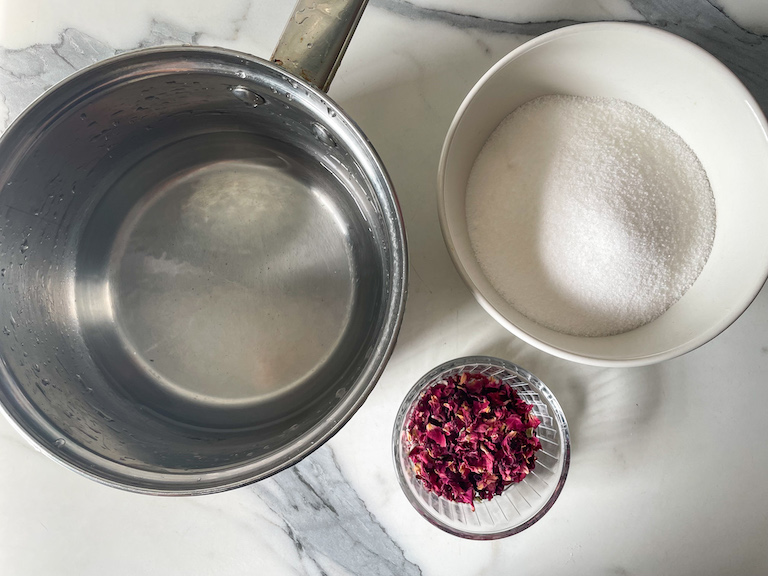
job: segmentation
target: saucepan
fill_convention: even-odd
[[[406,291],[407,257],[404,228],[395,193],[381,161],[361,130],[325,93],[367,1],[363,0],[299,2],[270,62],[226,49],[183,46],[152,48],[121,54],[78,72],[44,94],[15,121],[0,140],[0,402],[10,420],[35,445],[62,464],[106,484],[138,492],[182,495],[220,491],[257,481],[297,462],[333,435],[359,408],[380,376],[392,352],[403,314]]]

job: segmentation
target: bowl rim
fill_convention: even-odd
[[[764,134],[768,135],[768,122],[758,103],[741,81],[728,67],[702,47],[680,36],[645,23],[623,22],[593,22],[570,25],[542,34],[527,41],[500,59],[482,76],[467,94],[453,118],[445,138],[439,160],[437,175],[437,204],[440,227],[445,245],[456,270],[476,300],[494,320],[523,341],[551,355],[581,364],[605,367],[634,367],[650,365],[681,356],[707,343],[731,326],[749,307],[757,297],[768,279],[768,266],[764,271],[761,282],[756,283],[750,296],[733,308],[729,315],[706,331],[673,348],[662,352],[626,358],[608,358],[583,354],[544,342],[508,319],[492,305],[472,279],[460,259],[451,235],[445,209],[445,181],[448,158],[458,127],[475,97],[498,71],[517,58],[539,46],[567,36],[607,31],[621,30],[655,37],[692,53],[709,63],[723,81],[727,81],[742,94],[742,98],[751,109]]]
[[[432,525],[452,535],[471,540],[495,540],[511,536],[528,528],[540,520],[552,507],[561,494],[569,472],[571,455],[571,447],[569,427],[563,409],[552,392],[539,378],[515,363],[496,357],[479,355],[461,357],[443,362],[420,377],[408,391],[400,404],[393,424],[392,441],[392,456],[398,482],[406,498],[417,512]],[[527,520],[511,528],[495,532],[471,533],[456,529],[441,522],[427,511],[415,497],[406,482],[400,459],[401,433],[411,408],[421,395],[417,394],[409,403],[409,397],[422,390],[441,374],[453,369],[469,365],[481,365],[505,369],[518,374],[535,387],[551,406],[553,410],[553,417],[562,436],[563,447],[562,470],[552,494],[537,512]]]

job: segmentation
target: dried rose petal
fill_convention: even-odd
[[[475,499],[489,499],[499,494],[510,484],[522,481],[535,466],[535,453],[542,446],[535,432],[541,421],[530,412],[533,407],[520,398],[516,391],[496,378],[477,373],[464,372],[437,383],[422,393],[413,410],[407,425],[407,434],[410,458],[417,476],[428,490],[450,500],[474,505]]]

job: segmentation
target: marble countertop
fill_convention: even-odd
[[[298,465],[256,485],[213,496],[174,499],[136,495],[105,487],[64,469],[32,448],[0,418],[0,573],[11,576],[44,575],[288,574],[335,575],[485,574],[748,575],[768,573],[768,463],[766,407],[768,403],[768,293],[764,289],[743,316],[715,340],[684,357],[646,368],[610,369],[582,366],[548,356],[514,338],[486,314],[463,285],[442,243],[435,206],[435,177],[442,140],[459,103],[481,75],[498,59],[531,37],[576,22],[600,20],[644,21],[694,41],[728,64],[768,111],[768,4],[761,0],[541,0],[535,3],[509,0],[371,0],[329,94],[360,124],[384,160],[399,195],[408,232],[411,258],[409,301],[397,348],[380,382],[362,408],[336,437]],[[452,537],[431,526],[414,511],[399,489],[390,457],[391,426],[400,401],[415,380],[442,361],[469,354],[491,354],[524,366],[548,384],[563,406],[572,431],[572,464],[566,487],[552,510],[537,524],[514,537],[494,542],[471,542]],[[0,130],[48,87],[79,68],[127,49],[169,43],[217,45],[269,57],[294,3],[263,0],[134,0],[126,3],[97,0],[0,0]]]

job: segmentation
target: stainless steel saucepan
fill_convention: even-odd
[[[47,92],[14,122],[0,142],[0,401],[15,427],[56,460],[103,483],[139,492],[183,495],[219,491],[259,480],[300,460],[334,434],[366,399],[392,352],[405,304],[407,257],[403,224],[392,185],[379,159],[362,132],[325,93],[367,1],[300,2],[270,62],[228,50],[197,47],[160,47],[123,54],[82,70]]]

